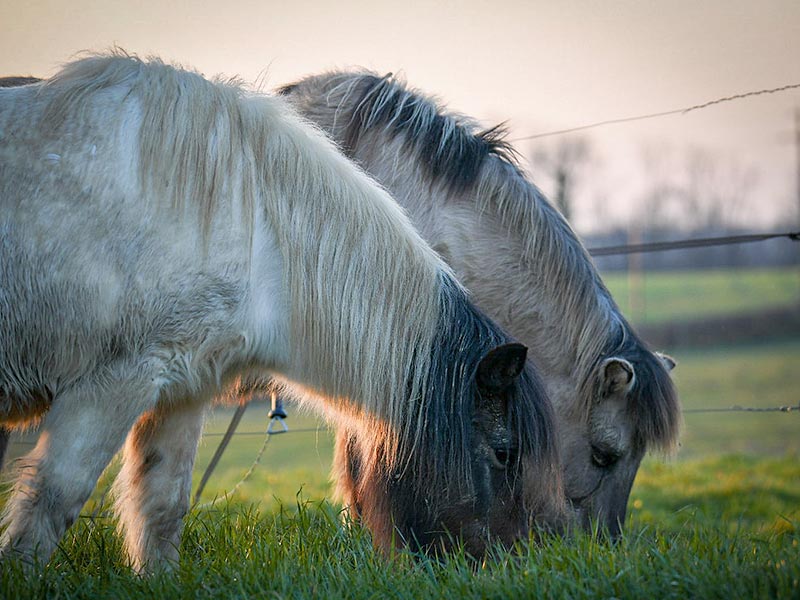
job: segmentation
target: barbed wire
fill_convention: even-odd
[[[273,431],[269,427],[266,431],[234,432],[237,422],[236,415],[241,416],[243,409],[240,404],[228,429],[225,433],[208,434],[209,435],[223,435],[224,437],[214,457],[207,467],[194,498],[193,508],[207,508],[212,507],[220,501],[228,499],[248,480],[259,464],[266,448],[274,435],[284,435],[292,433],[317,432],[324,430],[329,431],[329,428],[324,426],[313,428]],[[197,505],[206,482],[210,477],[217,463],[219,456],[233,435],[265,435],[265,440],[253,463],[241,479],[230,491],[226,491],[223,495],[201,505]],[[701,413],[745,412],[756,413],[780,412],[784,413],[795,412],[800,413],[800,403],[796,406],[762,407],[744,407],[737,405],[725,408],[686,409],[682,410],[682,414]]]
[[[326,425],[314,428],[306,428],[277,431],[260,431],[234,432],[230,435],[264,435],[265,439],[252,464],[239,481],[228,491],[210,501],[199,505],[199,499],[204,487],[198,486],[192,505],[192,510],[200,510],[213,507],[220,502],[229,500],[252,475],[259,464],[273,436],[294,433],[302,433],[326,431],[330,431]],[[682,410],[682,414],[743,412],[756,413],[772,413],[776,412],[787,413],[793,412],[800,414],[800,403],[792,405],[773,407],[745,407],[737,405],[725,408],[686,409]],[[110,512],[105,510],[105,500],[111,487],[110,483],[104,491],[94,511],[89,514],[82,513],[79,518],[88,519],[94,521],[99,518],[106,518],[111,516]],[[213,432],[204,434],[205,437],[226,435],[227,432]],[[34,442],[17,441],[18,444],[33,444]],[[206,472],[213,473],[213,466]]]
[[[758,234],[747,234],[678,240],[602,247],[586,249],[593,256],[604,256],[665,251],[679,249],[687,249],[749,243],[758,242],[781,238],[786,238],[795,242],[800,241],[800,231],[785,232]]]
[[[238,482],[228,491],[210,501],[199,505],[199,500],[204,487],[203,480],[195,493],[192,505],[192,510],[211,508],[220,502],[229,500],[250,478],[260,464],[262,458],[272,438],[277,435],[287,435],[295,433],[302,433],[330,431],[327,426],[276,431],[267,430],[240,432],[233,431],[229,425],[228,432],[213,432],[205,433],[203,437],[222,436],[240,436],[263,435],[265,439],[253,462]],[[751,413],[795,413],[800,414],[800,403],[796,405],[789,405],[773,407],[745,407],[737,405],[725,408],[714,408],[682,409],[682,414],[746,412]],[[110,483],[103,493],[94,511],[89,514],[81,513],[80,518],[89,520],[93,522],[100,517],[110,517],[111,513],[105,510],[105,499],[111,487]],[[204,474],[204,479],[207,480],[213,472],[217,462],[211,461]],[[33,445],[37,442],[23,440],[19,440],[14,443],[21,445]]]
[[[685,414],[692,413],[717,412],[779,412],[786,413],[795,412],[800,414],[800,402],[796,405],[788,405],[769,407],[750,407],[738,405],[734,405],[729,407],[684,409],[681,412]],[[235,435],[251,436],[254,435],[281,435],[289,433],[328,432],[332,430],[328,427],[323,425],[315,428],[291,429],[288,431],[266,432],[262,430],[256,431],[236,432]],[[204,436],[218,436],[223,435],[222,433],[208,433]]]
[[[211,501],[202,504],[198,504],[203,488],[199,487],[195,494],[194,501],[192,505],[192,509],[201,509],[210,508],[216,505],[220,501],[228,499],[235,494],[242,485],[247,482],[259,464],[263,455],[273,436],[279,433],[290,433],[287,431],[276,432],[266,431],[264,441],[252,464],[239,481],[234,486],[230,491],[226,491],[223,495],[218,497]],[[211,472],[213,472],[213,466],[210,464],[205,473],[210,477]]]
[[[774,94],[795,89],[800,89],[800,83],[795,83],[773,88],[764,89],[736,94],[715,99],[688,107],[634,116],[606,120],[569,128],[529,135],[508,140],[512,143],[577,132],[609,125],[652,119],[674,115],[683,115],[719,104],[731,102],[756,96],[768,94]]]
[[[684,409],[680,412],[684,414],[709,413],[740,412],[759,413],[757,412],[768,413],[778,412],[785,413],[796,413],[800,414],[800,403],[796,405],[787,405],[771,407],[749,407],[738,405],[734,405],[729,407]],[[268,432],[262,431],[253,431],[237,432],[233,435],[249,436],[260,435],[274,436],[290,433],[331,432],[330,428],[326,426],[315,427],[317,428],[293,429],[286,431]],[[225,434],[216,432],[204,434],[205,437],[212,437],[221,436]]]

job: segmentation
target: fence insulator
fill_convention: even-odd
[[[289,430],[285,420],[288,416],[284,408],[283,401],[275,391],[271,391],[271,404],[272,408],[268,414],[268,418],[270,419],[267,431],[268,434],[272,434],[287,433]],[[280,424],[283,430],[272,430],[276,423]]]

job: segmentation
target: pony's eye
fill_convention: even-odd
[[[592,449],[591,459],[593,464],[597,467],[603,469],[607,469],[613,466],[618,461],[620,457],[616,452],[603,448],[593,446]]]
[[[516,453],[514,449],[508,448],[497,448],[493,449],[495,466],[499,468],[507,468],[508,466],[516,461]]]

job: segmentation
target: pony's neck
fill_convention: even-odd
[[[531,355],[548,381],[572,380],[576,385],[603,349],[609,338],[627,324],[596,271],[587,253],[567,223],[526,178],[509,164],[493,157],[485,161],[481,180],[477,188],[445,206],[439,219],[446,219],[448,225],[443,246],[451,246],[446,258],[480,305],[530,348]],[[501,287],[496,284],[499,278],[505,282]]]
[[[475,188],[454,194],[437,181],[432,181],[405,156],[402,136],[387,136],[382,132],[366,132],[357,148],[352,149],[354,158],[387,187],[406,210],[421,234],[453,269],[478,306],[527,346],[547,381],[574,377],[576,371],[599,353],[598,347],[624,320],[610,295],[597,274],[588,255],[564,219],[524,177],[511,166],[498,158],[491,157],[484,162],[482,177]]]
[[[339,415],[365,413],[388,424],[395,432],[404,426],[414,408],[407,398],[424,396],[430,353],[440,320],[440,275],[449,270],[425,243],[390,196],[340,154],[326,138],[282,110],[270,127],[268,154],[260,159],[265,179],[274,183],[263,186],[263,209],[273,227],[283,255],[285,288],[290,299],[290,339],[293,345],[287,378],[298,383],[297,390],[314,392],[308,398]]]

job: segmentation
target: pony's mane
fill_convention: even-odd
[[[286,377],[298,376],[307,387],[291,386],[289,391],[304,400],[323,388],[335,418],[372,420],[388,467],[406,468],[423,485],[422,473],[433,474],[442,490],[471,479],[466,451],[475,389],[474,373],[480,358],[497,343],[508,339],[494,324],[477,313],[445,263],[423,241],[400,208],[373,180],[339,153],[323,133],[296,115],[284,100],[249,92],[233,82],[210,82],[198,74],[117,52],[111,55],[93,56],[68,65],[38,92],[46,101],[44,123],[48,128],[91,123],[98,112],[106,119],[101,125],[116,124],[109,102],[118,109],[120,120],[140,115],[132,126],[138,135],[138,176],[143,195],[163,211],[197,216],[204,231],[215,231],[211,224],[232,210],[251,225],[263,220],[276,237],[284,259],[285,287],[289,292],[291,341],[291,365]],[[542,388],[529,373],[512,417],[519,424],[520,448],[548,458],[541,463],[557,477],[554,446],[549,429],[552,422]]]
[[[445,401],[435,398],[428,398],[420,410],[418,427],[424,432],[418,447],[410,454],[409,475],[417,478],[417,487],[437,482],[443,498],[465,484],[472,490],[473,476],[471,470],[458,468],[470,465],[473,425],[469,416],[473,414],[477,394],[476,373],[481,360],[489,350],[512,340],[481,312],[465,302],[460,286],[452,279],[444,281],[443,308],[444,317],[436,351],[431,354],[430,366],[432,378],[448,382],[451,387],[443,396]],[[541,514],[559,504],[561,500],[561,475],[554,433],[552,408],[541,380],[530,364],[526,364],[512,398],[507,398],[508,428],[512,435],[509,444],[516,449],[517,459],[529,461],[539,469],[536,480],[537,488],[526,490],[527,508],[535,514]],[[429,510],[435,512],[438,507],[430,505]]]
[[[42,80],[32,76],[9,76],[7,77],[0,77],[0,87],[16,87],[30,84],[37,83]]]
[[[432,179],[441,181],[453,192],[463,191],[476,183],[482,163],[487,156],[493,155],[516,165],[516,152],[505,139],[505,128],[503,124],[479,131],[477,123],[468,117],[454,113],[441,113],[435,103],[407,88],[392,73],[381,77],[375,74],[365,72],[356,74],[347,73],[324,76],[331,97],[341,98],[339,106],[347,111],[342,113],[343,136],[335,138],[340,142],[345,153],[352,155],[363,135],[380,129],[390,136],[401,136],[407,151],[416,154]],[[296,88],[291,84],[279,89],[277,93],[285,95]]]
[[[537,302],[559,298],[557,311],[570,317],[559,320],[557,334],[567,348],[575,348],[574,373],[580,383],[581,395],[572,409],[586,416],[594,396],[598,365],[605,356],[617,355],[635,361],[640,372],[631,395],[632,410],[644,443],[667,450],[676,444],[681,414],[669,373],[631,330],[596,271],[588,254],[564,218],[522,172],[512,146],[504,140],[502,126],[482,130],[470,119],[441,109],[436,102],[389,75],[382,77],[370,72],[337,72],[310,77],[280,89],[280,93],[297,95],[304,109],[330,123],[331,117],[322,113],[334,112],[330,134],[342,143],[345,151],[354,156],[359,141],[368,135],[383,134],[388,140],[401,139],[402,162],[412,160],[427,170],[431,179],[440,183],[449,193],[472,197],[480,213],[496,213],[505,228],[524,243],[522,259],[535,277]],[[381,140],[371,137],[370,144],[381,144]]]
[[[219,218],[222,228],[230,224],[230,214],[238,213],[249,226],[232,230],[252,232],[257,218],[275,234],[284,261],[285,289],[289,290],[292,340],[291,366],[310,389],[325,389],[331,403],[343,411],[363,409],[399,431],[401,425],[414,420],[419,407],[401,400],[408,392],[421,397],[427,388],[430,357],[418,349],[432,347],[441,314],[438,277],[450,271],[420,237],[392,198],[338,152],[322,133],[304,122],[282,99],[251,93],[236,83],[208,81],[198,74],[160,62],[116,53],[85,58],[69,65],[46,83],[45,127],[58,127],[95,119],[96,104],[113,117],[109,105],[118,109],[119,121],[129,119],[128,112],[142,115],[124,134],[138,136],[137,173],[144,199],[166,215],[174,214],[197,219],[197,227],[220,236],[213,226]],[[362,400],[363,406],[344,406],[351,397]],[[405,327],[407,322],[419,323],[419,327]],[[395,367],[387,373],[381,364]]]

